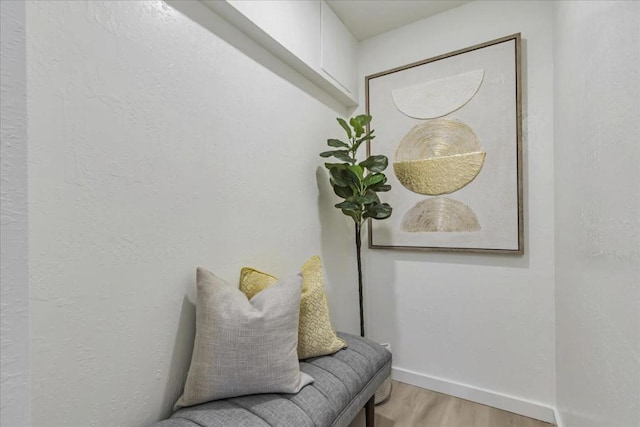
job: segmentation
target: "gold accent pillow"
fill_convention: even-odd
[[[337,336],[331,324],[330,320],[328,304],[324,288],[322,266],[319,256],[313,256],[303,266],[301,270],[303,281],[298,332],[298,358],[303,359],[330,354],[347,347],[346,342]],[[278,281],[274,276],[245,266],[241,271],[240,278],[240,290],[250,299],[260,292]]]

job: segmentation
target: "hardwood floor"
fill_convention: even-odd
[[[552,424],[547,423],[487,406],[399,382],[393,381],[392,394],[388,401],[376,407],[376,427],[552,427]],[[364,415],[362,411],[349,427],[364,427]]]

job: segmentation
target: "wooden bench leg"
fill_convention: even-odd
[[[366,427],[374,427],[375,423],[375,394],[374,394],[365,405]]]

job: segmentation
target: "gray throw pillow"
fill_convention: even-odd
[[[191,364],[183,394],[177,402],[174,409],[195,405],[209,401],[243,395],[263,393],[296,393],[304,386],[314,381],[309,375],[300,372],[297,355],[299,308],[301,295],[302,279],[300,274],[286,278],[258,294],[250,300],[238,289],[203,268],[197,268],[196,334]]]

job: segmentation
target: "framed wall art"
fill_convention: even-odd
[[[387,221],[369,221],[369,247],[523,254],[521,86],[520,75],[520,34],[516,34],[378,73],[366,77],[366,110],[374,119],[377,138],[367,146],[368,154],[383,154],[390,158],[391,169],[387,175],[392,188],[386,198],[393,208],[393,214]]]

